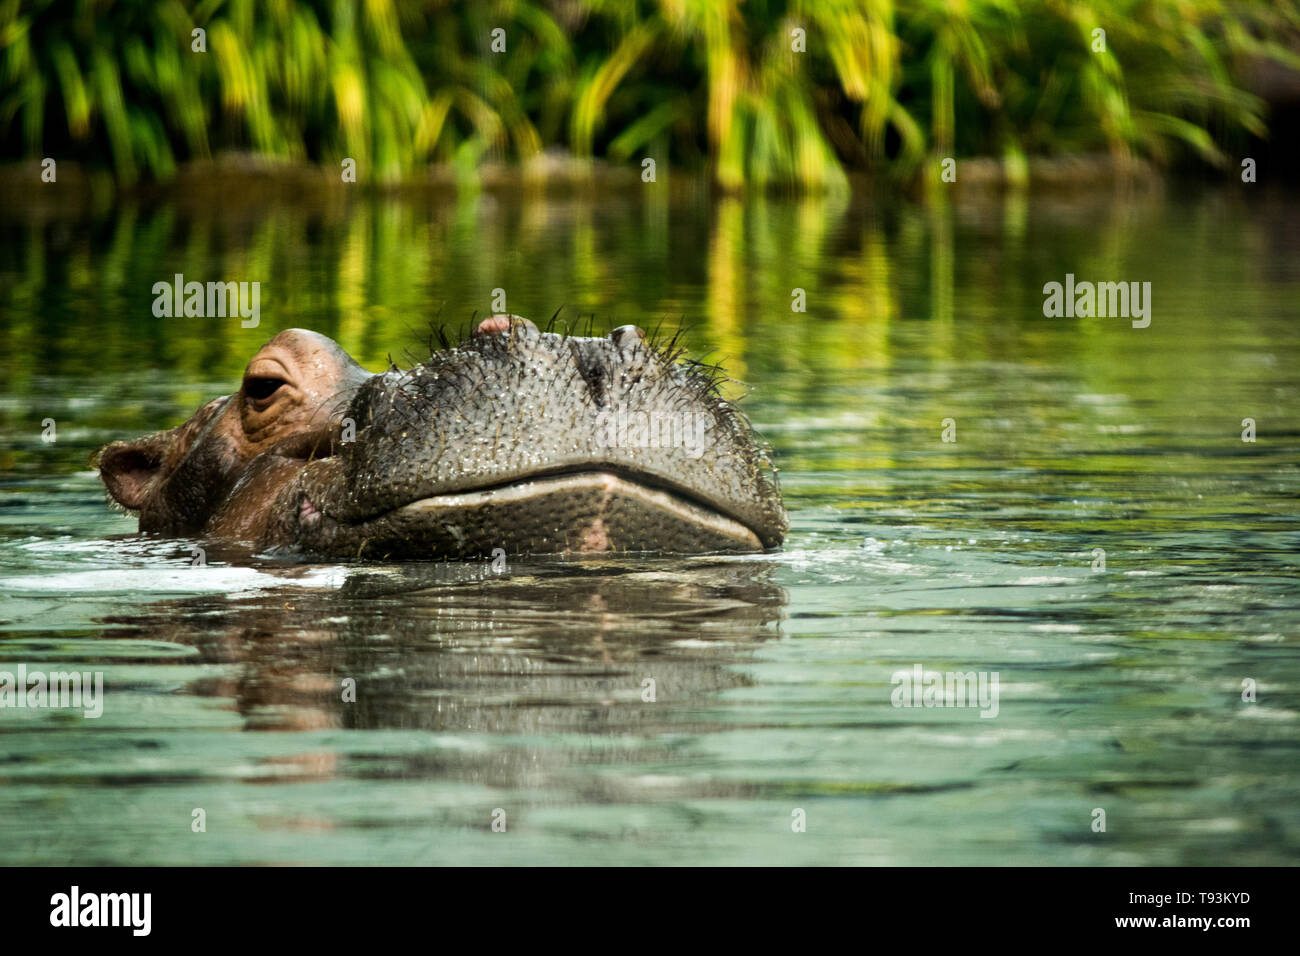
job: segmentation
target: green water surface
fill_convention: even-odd
[[[177,196],[114,202],[73,215],[22,197],[0,215],[0,667],[103,671],[104,713],[0,708],[0,862],[350,864],[1290,864],[1300,853],[1300,516],[1300,201],[1286,194],[1198,188],[976,198],[924,207],[899,201],[711,197],[695,186],[618,195],[250,198],[230,183],[219,197]],[[307,327],[332,335],[370,369],[425,354],[431,325],[456,329],[490,310],[498,288],[515,314],[685,332],[691,355],[724,364],[741,385],[728,386],[775,449],[793,529],[783,550],[765,555],[510,560],[502,573],[481,562],[352,565],[191,559],[196,542],[135,539],[132,519],[108,509],[88,455],[101,444],[179,423],[204,401],[232,390],[255,349],[280,328]],[[152,285],[179,272],[189,279],[261,282],[261,320],[154,317]],[[1042,286],[1076,279],[1151,282],[1151,320],[1044,317]],[[999,675],[998,709],[894,707],[892,675],[913,669]]]

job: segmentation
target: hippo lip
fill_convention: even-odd
[[[626,495],[665,512],[675,512],[699,525],[738,539],[752,539],[753,547],[761,547],[761,536],[741,520],[688,493],[646,481],[642,475],[631,476],[616,469],[595,467],[590,469],[569,470],[533,475],[499,484],[441,494],[419,499],[393,510],[409,514],[453,511],[475,503],[475,499],[503,504],[550,494],[584,489]]]
[[[692,492],[649,475],[599,463],[537,472],[495,483],[461,488],[424,496],[351,524],[373,527],[395,522],[420,523],[456,522],[465,514],[480,508],[510,509],[541,501],[585,496],[606,501],[616,500],[644,515],[660,515],[664,520],[698,529],[701,536],[716,542],[728,542],[719,549],[762,550],[766,536],[737,515],[731,514]],[[578,550],[603,550],[604,523],[587,532],[585,542]],[[305,497],[301,506],[308,527],[318,524],[322,516]]]
[[[700,499],[660,486],[655,486],[604,468],[590,470],[553,472],[548,475],[532,475],[506,483],[421,498],[390,513],[410,519],[438,519],[444,516],[454,516],[481,506],[511,507],[549,497],[573,496],[583,494],[634,503],[640,510],[668,516],[689,524],[711,537],[734,542],[736,548],[762,550],[762,539],[754,529]],[[587,530],[579,550],[603,550],[607,543],[607,530],[602,522]]]

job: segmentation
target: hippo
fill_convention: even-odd
[[[179,427],[102,447],[93,460],[113,502],[138,515],[140,532],[245,545],[262,552],[379,559],[458,559],[499,555],[625,552],[752,552],[779,547],[789,526],[770,452],[757,438],[747,417],[719,395],[716,373],[681,359],[676,343],[656,344],[635,326],[623,326],[602,337],[581,337],[540,329],[517,315],[484,318],[461,342],[444,341],[424,362],[370,374],[330,337],[295,328],[276,334],[249,362],[238,392],[209,401]]]

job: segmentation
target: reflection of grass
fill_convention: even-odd
[[[247,0],[121,0],[112,4],[11,3],[0,6],[0,129],[30,155],[105,157],[122,181],[171,175],[178,161],[227,147],[332,164],[354,157],[362,179],[393,180],[432,160],[450,163],[469,177],[485,157],[527,159],[551,144],[624,163],[648,154],[686,165],[704,154],[724,187],[787,181],[812,187],[840,185],[846,167],[880,166],[910,174],[928,156],[995,154],[1019,166],[1026,154],[1101,149],[1168,161],[1184,150],[1217,164],[1233,134],[1265,132],[1263,105],[1234,79],[1249,57],[1298,65],[1283,43],[1300,25],[1296,0],[1037,0],[800,0],[740,3],[736,0],[580,0],[561,6],[536,0],[475,4],[285,0],[266,6]],[[207,30],[207,53],[191,52],[191,29]],[[504,29],[506,52],[491,52],[491,33]],[[1096,29],[1105,30],[1106,52],[1093,51]],[[793,52],[796,30],[803,30],[806,52]]]

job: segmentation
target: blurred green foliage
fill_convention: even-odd
[[[395,181],[431,162],[448,163],[470,178],[485,158],[526,161],[548,147],[625,162],[650,154],[675,165],[708,166],[724,188],[781,181],[815,188],[843,184],[846,169],[870,168],[908,176],[932,156],[998,155],[1018,163],[1027,155],[1100,150],[1167,163],[1188,154],[1219,165],[1234,136],[1267,134],[1265,105],[1243,87],[1243,71],[1264,61],[1299,67],[1300,6],[1296,0],[724,0],[504,0],[456,4],[447,0],[77,0],[0,0],[0,128],[8,156],[71,156],[110,166],[120,181],[169,177],[179,162],[227,148],[332,164],[354,157],[363,180]],[[194,28],[206,30],[206,53],[192,50]],[[496,30],[504,31],[505,52],[492,50]]]

